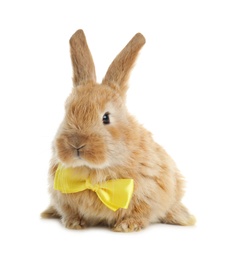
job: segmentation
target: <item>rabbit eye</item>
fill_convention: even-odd
[[[110,124],[110,120],[109,116],[110,114],[111,113],[107,112],[103,115],[103,119],[101,120],[103,120],[103,124]]]

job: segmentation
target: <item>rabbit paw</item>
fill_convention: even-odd
[[[85,225],[84,221],[83,221],[76,217],[72,218],[74,217],[69,218],[63,217],[61,220],[61,221],[64,226],[65,227],[69,229],[74,229],[78,230],[84,228],[85,226]]]
[[[120,232],[127,232],[138,231],[140,230],[145,226],[141,220],[137,220],[133,218],[123,219],[120,223],[118,223],[114,226],[113,231]]]
[[[45,211],[41,213],[41,217],[44,218],[60,218],[60,216],[53,206],[49,206]]]

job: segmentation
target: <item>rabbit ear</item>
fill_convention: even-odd
[[[145,39],[143,35],[139,33],[137,33],[130,41],[125,47],[116,57],[109,67],[105,76],[102,83],[119,88],[120,93],[124,96],[127,90],[127,84],[130,73],[138,54],[141,48],[145,43]]]
[[[77,30],[72,36],[70,40],[70,47],[71,57],[73,69],[73,80],[74,86],[80,85],[81,84],[85,84],[89,82],[95,82],[96,80],[95,68],[92,56],[87,44],[86,38],[84,33],[83,30]]]

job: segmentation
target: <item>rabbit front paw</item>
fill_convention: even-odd
[[[65,227],[69,229],[74,229],[78,230],[84,228],[85,226],[85,222],[82,220],[76,217],[72,218],[74,217],[63,217],[61,220],[61,221],[64,226]]]
[[[116,224],[113,229],[113,231],[120,232],[129,232],[138,231],[145,227],[145,225],[142,220],[137,220],[133,218],[128,218],[123,220],[119,223],[116,223]]]

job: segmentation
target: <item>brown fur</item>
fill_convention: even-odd
[[[162,148],[153,139],[151,134],[145,129],[128,113],[124,102],[127,89],[127,81],[138,53],[145,42],[144,36],[137,33],[116,58],[110,66],[102,83],[98,85],[95,81],[95,70],[92,58],[83,31],[79,30],[72,37],[70,41],[72,62],[74,75],[73,76],[74,87],[66,103],[66,114],[53,143],[53,155],[49,172],[51,205],[41,216],[46,217],[60,217],[65,227],[69,228],[78,229],[82,227],[101,224],[109,226],[116,231],[134,231],[146,227],[149,223],[160,222],[173,224],[188,225],[194,224],[194,219],[188,212],[181,202],[183,194],[183,179],[173,161]],[[119,178],[133,178],[135,184],[133,196],[128,209],[120,209],[115,212],[110,210],[102,203],[94,192],[89,190],[71,194],[64,194],[53,189],[53,180],[58,163],[75,168],[75,172],[80,171],[94,183],[99,183],[107,180]],[[110,124],[106,125],[102,124],[102,118],[106,111],[110,113]],[[77,150],[80,146],[80,159]]]

